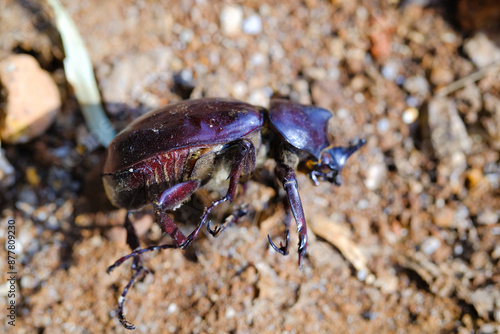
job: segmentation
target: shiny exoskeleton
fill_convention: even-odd
[[[319,107],[302,105],[283,100],[272,100],[269,110],[231,99],[211,98],[185,101],[152,111],[135,120],[110,143],[103,171],[103,180],[108,197],[114,205],[131,211],[139,209],[149,203],[153,204],[156,220],[163,232],[171,236],[173,243],[141,249],[137,235],[128,214],[125,223],[128,243],[133,251],[108,268],[108,273],[129,258],[134,257],[132,267],[134,274],[119,299],[119,317],[122,324],[130,330],[135,326],[126,321],[123,312],[123,304],[128,290],[138,276],[147,271],[141,264],[140,254],[148,251],[170,248],[186,248],[196,237],[213,209],[220,204],[234,199],[240,178],[251,175],[258,163],[256,156],[266,155],[276,160],[275,176],[286,192],[285,245],[276,246],[269,237],[269,242],[274,249],[284,255],[288,254],[289,228],[292,215],[295,220],[299,237],[299,266],[305,254],[307,246],[307,227],[298,188],[295,170],[307,173],[316,185],[320,181],[327,181],[339,186],[342,182],[340,173],[348,157],[361,147],[366,141],[360,140],[347,147],[334,147],[331,143],[326,124],[333,114]],[[195,191],[224,169],[229,169],[229,186],[226,194],[205,209],[196,228],[186,237],[167,213],[188,200]],[[212,235],[217,236],[222,229],[221,225],[212,230],[208,221],[207,228]]]

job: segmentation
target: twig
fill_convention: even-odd
[[[448,95],[453,92],[463,88],[469,84],[473,83],[480,80],[486,76],[487,74],[492,73],[496,71],[500,68],[500,60],[489,65],[458,80],[453,82],[448,85],[438,89],[435,93],[435,96],[439,97],[443,97]]]

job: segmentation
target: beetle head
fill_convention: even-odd
[[[306,164],[307,171],[314,183],[317,185],[319,180],[329,182],[339,186],[342,184],[341,171],[347,160],[352,154],[365,144],[366,140],[362,139],[352,145],[345,147],[328,147],[323,150],[320,155],[320,160],[316,162],[309,160]]]

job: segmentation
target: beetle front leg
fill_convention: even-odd
[[[218,205],[229,200],[230,202],[234,199],[239,181],[240,178],[243,172],[248,173],[254,170],[255,164],[255,148],[252,142],[246,139],[243,139],[234,144],[238,146],[238,150],[235,155],[234,158],[231,171],[228,177],[230,181],[226,196],[212,203],[209,207],[205,209],[200,221],[198,225],[192,233],[188,237],[186,243],[182,245],[182,248],[186,248],[197,236],[201,228],[205,223],[210,212]],[[210,233],[214,236],[218,235],[222,228],[221,226],[217,226],[214,230],[208,229]]]
[[[299,243],[298,247],[299,259],[299,266],[301,265],[304,254],[305,256],[307,245],[307,228],[302,205],[298,189],[298,185],[294,169],[283,163],[279,163],[275,169],[275,174],[285,190],[287,194],[288,203],[297,225],[297,232],[299,236]],[[287,247],[287,245],[278,249],[271,241],[273,248],[283,254]],[[289,219],[286,217],[285,224],[287,231],[287,244],[288,242],[288,231]]]

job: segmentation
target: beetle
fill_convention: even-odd
[[[336,147],[331,144],[331,138],[328,133],[327,124],[332,115],[328,110],[314,106],[303,105],[280,99],[273,99],[268,110],[238,100],[218,98],[205,98],[184,101],[149,112],[134,121],[113,139],[108,148],[102,176],[107,196],[114,205],[128,210],[124,225],[127,231],[127,242],[133,252],[121,258],[108,268],[108,273],[128,259],[133,258],[132,269],[134,273],[120,296],[118,312],[119,320],[125,328],[132,329],[136,327],[125,319],[123,306],[128,290],[140,274],[149,272],[142,266],[140,254],[150,251],[171,248],[185,249],[195,239],[203,225],[207,224],[208,231],[214,236],[218,236],[224,225],[212,229],[207,219],[211,211],[220,204],[234,199],[240,179],[251,175],[260,162],[256,157],[271,157],[276,161],[275,176],[285,191],[285,244],[281,243],[279,247],[268,237],[269,242],[273,249],[284,255],[288,254],[290,221],[294,216],[299,238],[298,250],[300,266],[307,249],[307,226],[299,193],[295,170],[307,173],[316,186],[321,181],[327,181],[338,186],[342,184],[341,171],[349,156],[365,144],[365,139],[358,140],[346,147]],[[175,209],[188,200],[198,188],[202,187],[218,173],[223,172],[226,168],[229,181],[226,195],[206,207],[195,229],[186,237],[167,212]],[[131,211],[140,209],[148,203],[152,203],[156,220],[162,231],[171,237],[173,243],[145,248],[140,248],[139,240],[130,219]]]

